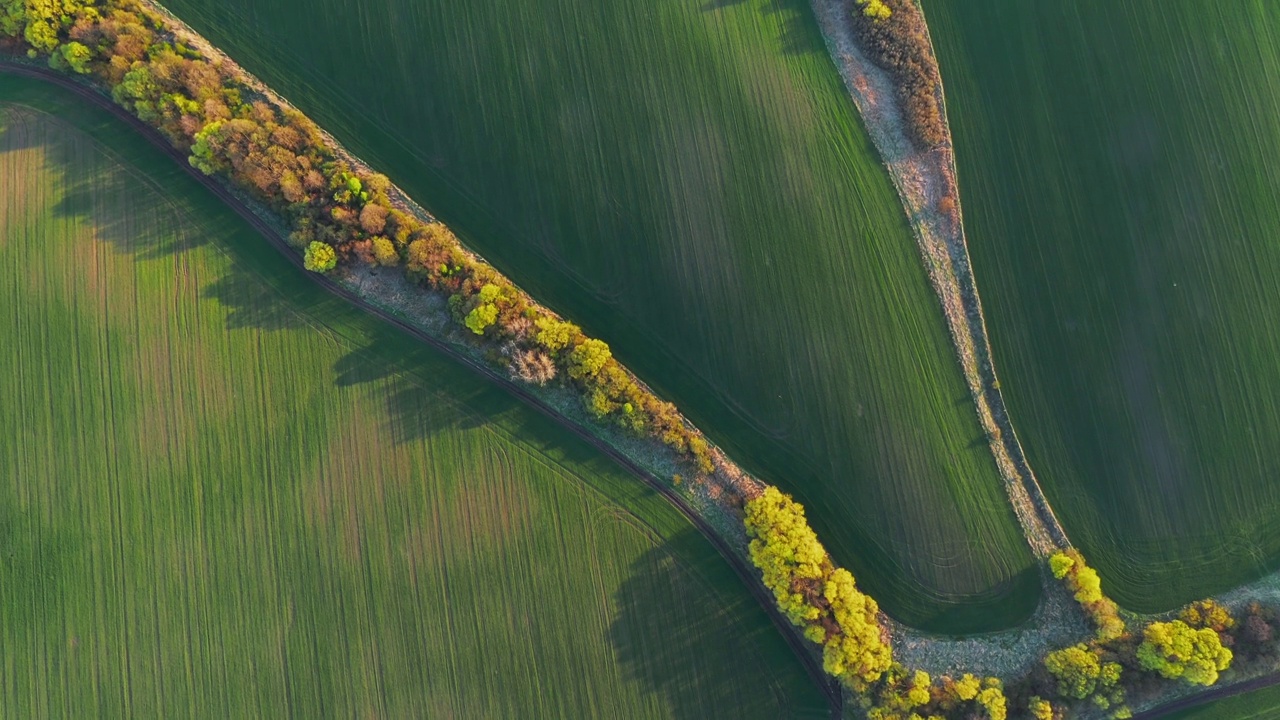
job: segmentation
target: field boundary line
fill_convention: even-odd
[[[281,229],[259,212],[252,202],[233,190],[228,183],[206,175],[190,165],[185,154],[175,149],[165,138],[93,86],[40,66],[0,57],[0,72],[41,80],[57,85],[126,122],[245,220],[305,276],[325,290],[388,323],[468,367],[602,452],[669,502],[714,546],[766,613],[826,699],[833,719],[843,717],[844,697],[834,678],[827,675],[807,643],[777,608],[773,598],[744,559],[744,553],[735,551],[729,540],[681,494],[612,443],[589,430],[552,403],[466,353],[445,338],[432,334],[426,321],[411,320],[392,306],[374,302],[354,288],[363,286],[358,277],[342,282],[304,269],[302,256],[291,250]],[[146,3],[169,18],[187,35],[200,37],[180,20],[151,1]],[[717,470],[741,472],[716,448]],[[216,55],[235,67],[239,73],[252,77],[220,51]],[[269,97],[287,107],[293,107],[270,90]],[[340,149],[340,143],[326,133],[326,139]],[[346,153],[360,167],[366,164]],[[199,49],[210,47],[206,40]]]

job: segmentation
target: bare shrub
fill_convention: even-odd
[[[513,350],[510,355],[511,370],[514,377],[524,382],[540,385],[544,385],[556,377],[556,367],[551,357],[541,350],[533,349]]]

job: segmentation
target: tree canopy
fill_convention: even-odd
[[[1163,677],[1171,679],[1181,679],[1190,684],[1207,686],[1216,683],[1220,672],[1228,668],[1233,658],[1231,650],[1223,646],[1218,633],[1208,628],[1194,629],[1179,619],[1169,622],[1153,622],[1145,628],[1143,641],[1137,651],[1137,658],[1143,668],[1157,672]]]
[[[337,263],[337,256],[334,248],[324,242],[313,241],[307,246],[304,257],[304,267],[311,272],[326,273],[334,269]]]

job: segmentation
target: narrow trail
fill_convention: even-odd
[[[923,152],[916,149],[908,136],[892,79],[861,52],[853,30],[849,3],[845,0],[810,0],[829,51],[897,188],[932,284],[941,303],[962,370],[1015,513],[1035,554],[1042,559],[1071,544],[1034,476],[1012,426],[993,365],[984,317],[970,262],[959,198],[952,140],[941,83],[938,90],[946,139],[936,148]]]
[[[285,239],[276,228],[266,222],[223,184],[191,167],[185,154],[177,150],[160,134],[94,88],[54,71],[0,59],[0,72],[42,80],[66,89],[127,123],[244,219],[303,273],[320,287],[403,331],[465,365],[605,454],[664,498],[688,519],[725,559],[744,585],[768,615],[827,700],[833,718],[843,717],[844,698],[836,680],[826,674],[810,649],[808,643],[778,610],[773,598],[759,581],[753,568],[749,567],[708,522],[699,515],[683,497],[625,455],[565,417],[547,403],[504,375],[454,350],[451,345],[387,311],[367,302],[329,277],[306,271],[301,257],[289,247]]]

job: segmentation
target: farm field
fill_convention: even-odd
[[[1244,694],[1210,702],[1199,706],[1164,716],[1165,720],[1272,720],[1280,715],[1280,687],[1274,686]]]
[[[1026,618],[1038,599],[1038,576],[1006,498],[898,199],[842,85],[805,0],[660,0],[642,3],[552,0],[502,5],[413,0],[325,0],[321,3],[173,0],[166,5],[435,212],[521,286],[611,344],[619,358],[679,406],[746,468],[797,496],[832,553],[895,618],[931,630],[965,633],[1008,627]]]
[[[0,526],[5,552],[0,567],[0,716],[87,716],[512,717],[780,717],[823,713],[823,700],[766,616],[720,556],[673,508],[591,448],[468,371],[318,289],[229,210],[126,125],[52,87],[0,74],[0,384],[0,426],[17,430],[0,437]]]
[[[960,3],[924,2],[947,87],[970,249],[1013,422],[1044,488],[1073,540],[1099,569],[1113,598],[1134,611],[1160,611],[1228,588],[1280,567],[1280,361],[1280,197],[1280,76],[1280,4],[1255,0],[1218,4],[1177,1],[1034,3],[999,0],[985,13],[966,12]]]

